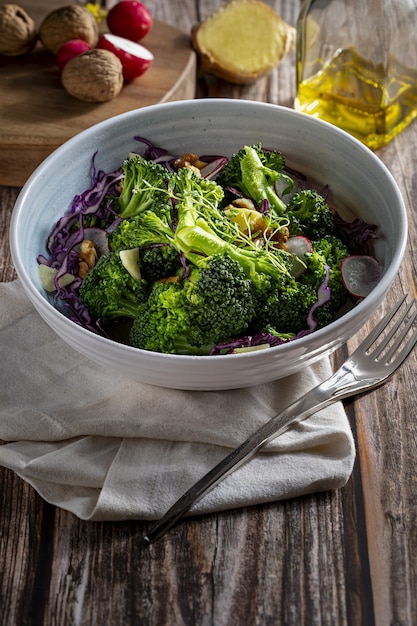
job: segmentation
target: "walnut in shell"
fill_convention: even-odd
[[[123,86],[123,71],[121,62],[113,53],[106,50],[98,49],[94,49],[74,57],[66,63],[62,71],[61,80],[64,87],[68,93],[76,98],[86,102],[105,102],[110,100],[119,94]]]
[[[0,7],[0,54],[8,56],[17,56],[25,54],[31,51],[35,45],[37,38],[37,32],[35,23],[31,17],[20,7],[14,4],[5,4]]]
[[[73,4],[59,8],[46,15],[39,28],[39,36],[42,43],[46,49],[55,54],[62,45],[71,40],[77,39],[85,41],[92,47],[96,46],[99,36],[99,31],[96,19],[85,7]]]
[[[294,46],[295,38],[295,29],[289,25],[270,7],[259,0],[233,0],[212,14],[192,30],[192,41],[199,58],[201,70],[219,77],[233,83],[246,84],[255,82],[258,78],[274,69]]]

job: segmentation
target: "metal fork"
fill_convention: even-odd
[[[406,294],[377,325],[369,335],[335,373],[329,378],[315,387],[267,422],[191,487],[165,514],[144,537],[144,542],[150,544],[158,540],[186,513],[193,503],[267,443],[287,430],[293,425],[307,418],[330,404],[363,391],[373,389],[388,380],[407,358],[417,342],[417,332],[412,327],[417,318],[417,310],[411,311],[415,301],[406,304]],[[393,320],[398,312],[398,318]],[[389,331],[384,335],[385,330]]]

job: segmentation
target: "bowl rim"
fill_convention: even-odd
[[[375,311],[375,303],[382,300],[398,271],[403,259],[408,239],[408,217],[404,201],[398,185],[389,169],[371,150],[357,139],[343,130],[325,121],[288,107],[281,105],[250,100],[237,100],[230,98],[203,98],[159,103],[119,114],[98,123],[79,133],[54,150],[32,173],[18,194],[12,213],[9,234],[10,247],[13,264],[27,294],[43,314],[49,312],[60,317],[60,322],[71,331],[76,327],[81,334],[104,345],[119,346],[120,350],[151,358],[162,358],[187,362],[194,361],[247,359],[256,358],[260,351],[247,352],[235,354],[205,356],[158,353],[132,347],[94,333],[76,324],[51,304],[38,290],[32,282],[19,253],[18,229],[23,207],[34,183],[47,174],[49,164],[72,148],[81,138],[85,138],[98,132],[102,134],[110,127],[129,120],[158,111],[194,107],[198,109],[223,106],[251,110],[273,109],[279,115],[308,120],[308,124],[326,128],[328,132],[355,146],[356,150],[366,153],[367,157],[374,161],[388,179],[395,194],[400,208],[400,247],[390,265],[390,271],[384,275],[372,292],[352,309],[330,324],[293,342],[268,348],[268,352],[278,350],[284,355],[295,344],[307,354],[309,345],[317,342],[327,333],[330,325],[336,336],[353,317],[357,317],[362,310],[365,321]]]

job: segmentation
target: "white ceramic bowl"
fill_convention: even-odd
[[[376,155],[356,140],[336,127],[291,109],[263,103],[222,99],[203,99],[162,104],[140,109],[109,119],[79,134],[58,149],[41,164],[26,183],[17,200],[13,213],[10,232],[12,256],[17,273],[30,299],[43,319],[74,349],[101,365],[145,383],[172,388],[207,390],[231,389],[267,382],[298,371],[333,351],[360,329],[382,301],[398,270],[404,253],[407,237],[407,215],[402,198],[394,179]],[[360,304],[327,327],[294,342],[266,350],[232,355],[207,357],[168,355],[139,350],[96,335],[76,325],[53,307],[40,285],[36,258],[45,248],[46,237],[54,223],[68,208],[73,196],[89,187],[91,157],[98,150],[97,166],[107,171],[115,170],[131,150],[139,148],[134,135],[141,135],[175,153],[193,152],[230,155],[244,145],[260,142],[266,147],[279,149],[285,156],[287,164],[325,184],[329,184],[338,206],[345,206],[362,219],[380,225],[374,253],[384,268],[380,282]]]

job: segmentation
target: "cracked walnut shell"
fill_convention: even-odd
[[[98,49],[94,49],[74,57],[65,64],[61,77],[62,84],[68,93],[78,99],[88,102],[105,102],[110,100],[119,94],[123,86],[123,74],[122,65],[119,59],[113,53],[106,50]]]
[[[99,31],[97,21],[93,14],[83,6],[74,4],[58,8],[47,15],[42,22],[39,28],[39,36],[42,43],[46,49],[55,54],[62,45],[70,40],[77,39],[85,41],[92,47],[96,46],[99,36]]]
[[[34,48],[37,38],[37,32],[35,23],[31,17],[20,7],[14,4],[5,4],[0,7],[0,54],[7,56],[19,56],[28,53]]]

